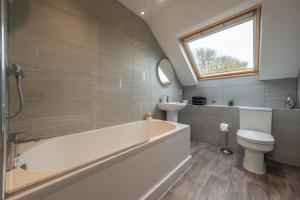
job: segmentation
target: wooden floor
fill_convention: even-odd
[[[253,200],[266,200],[270,199],[283,200],[300,200],[300,168],[292,167],[272,162],[267,162],[267,169],[268,173],[265,175],[256,175],[244,170],[242,166],[242,156],[237,153],[231,156],[227,156],[220,153],[219,149],[220,147],[193,141],[191,145],[191,151],[193,158],[193,166],[166,194],[161,200],[197,200],[207,199],[218,200],[242,200],[246,199]]]

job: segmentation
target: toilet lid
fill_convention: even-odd
[[[256,131],[250,130],[245,130],[240,129],[237,133],[239,139],[249,141],[254,143],[263,144],[274,144],[274,139],[272,135],[268,133]]]

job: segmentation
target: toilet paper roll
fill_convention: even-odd
[[[230,128],[230,125],[226,123],[221,123],[220,126],[220,130],[223,132],[228,132]]]

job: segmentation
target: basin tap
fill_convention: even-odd
[[[160,102],[163,103],[167,103],[171,101],[171,98],[168,96],[164,95],[160,97]]]

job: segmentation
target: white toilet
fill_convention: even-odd
[[[247,170],[254,173],[258,174],[262,174],[266,173],[266,168],[264,158],[264,154],[273,150],[274,139],[271,134],[272,114],[272,109],[268,108],[256,108],[240,107],[240,128],[237,133],[237,142],[244,148],[245,152],[243,163],[243,167]]]

